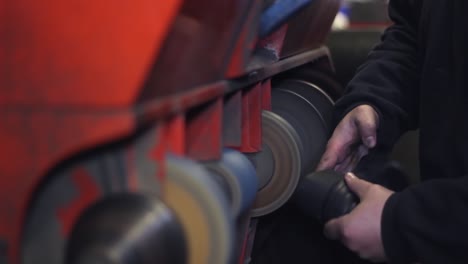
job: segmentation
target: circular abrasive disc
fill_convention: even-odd
[[[221,160],[214,162],[206,163],[206,168],[211,171],[220,178],[219,180],[224,182],[220,184],[225,186],[226,191],[229,195],[231,206],[231,210],[234,217],[236,217],[247,209],[251,207],[256,195],[258,187],[258,181],[255,169],[253,165],[245,155],[235,150],[226,148],[223,152]]]
[[[303,150],[303,156],[301,157],[303,174],[308,173],[314,170],[325,148],[329,136],[331,132],[331,121],[333,109],[333,102],[330,97],[315,85],[303,81],[293,80],[285,80],[274,88],[272,94],[272,110],[290,123],[299,136],[301,145]]]
[[[105,198],[99,201],[86,210],[80,217],[74,227],[70,238],[67,244],[66,264],[90,264],[94,263],[113,264],[131,264],[164,263],[185,264],[187,256],[187,250],[182,227],[172,211],[162,202],[154,196],[149,196],[133,193],[118,193]]]
[[[263,111],[262,116],[262,140],[263,148],[268,148],[273,159],[269,159],[258,157],[254,159],[263,161],[256,163],[257,174],[271,171],[273,175],[259,175],[259,178],[269,178],[269,181],[258,192],[251,215],[255,217],[264,215],[273,212],[283,205],[292,195],[298,183],[301,173],[301,149],[299,143],[299,137],[291,125],[284,119],[280,116],[270,111]],[[260,152],[254,155],[262,156],[267,154]],[[272,167],[272,170],[263,168],[264,167]]]
[[[200,165],[190,160],[174,157],[169,157],[167,163],[167,173],[166,178],[163,184],[163,201],[174,211],[182,225],[187,242],[189,254],[187,263],[192,264],[204,263],[211,264],[228,263],[231,257],[234,237],[233,230],[233,223],[229,205],[227,198],[222,189],[216,182],[210,172],[205,169]]]

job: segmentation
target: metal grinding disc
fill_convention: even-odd
[[[319,86],[313,83],[304,80],[296,79],[285,79],[279,85],[275,85],[275,89],[286,89],[296,93],[303,97],[319,111],[327,125],[331,125],[332,118],[334,106],[334,101],[327,91]]]
[[[225,148],[220,161],[214,162],[206,163],[206,168],[212,172],[220,182],[221,181],[220,185],[225,186],[225,190],[229,195],[229,199],[231,203],[231,211],[234,217],[236,217],[243,212],[250,208],[255,198],[258,187],[258,181],[255,169],[253,165],[245,155],[233,149]]]
[[[233,223],[228,201],[221,188],[215,181],[210,173],[200,165],[192,161],[185,159],[172,156],[168,158],[166,171],[167,173],[163,187],[163,201],[171,208],[172,208],[180,221],[186,237],[189,254],[187,263],[192,264],[214,264],[229,263],[232,253],[234,236],[233,229]]]
[[[274,211],[283,205],[291,196],[295,190],[301,175],[301,151],[299,137],[293,127],[284,119],[280,116],[270,111],[263,111],[262,116],[262,151],[250,156],[255,165],[260,182],[260,186],[251,214],[254,217],[265,215]]]
[[[94,263],[123,264],[145,264],[150,263],[173,264],[186,264],[187,250],[182,226],[171,210],[161,201],[155,197],[132,193],[119,193],[105,198],[99,201],[86,210],[80,217],[74,227],[67,245],[66,264],[90,264]]]
[[[295,80],[285,80],[275,87],[272,92],[272,110],[290,123],[299,136],[304,155],[301,157],[303,174],[314,170],[325,148],[327,141],[332,129],[331,125],[333,109],[333,101],[328,95],[315,85],[303,81]]]

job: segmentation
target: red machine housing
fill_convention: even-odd
[[[6,259],[10,263],[20,263],[20,246],[24,223],[35,194],[55,169],[72,160],[78,162],[83,153],[92,153],[97,149],[136,137],[141,129],[152,126],[156,132],[151,157],[159,165],[155,178],[163,183],[165,175],[164,156],[170,153],[200,161],[219,159],[223,147],[228,146],[247,153],[259,151],[261,147],[261,110],[270,108],[271,78],[298,67],[306,67],[316,72],[331,73],[333,68],[327,48],[323,46],[340,1],[316,0],[265,39],[258,39],[256,33],[262,8],[261,1],[210,1],[206,0],[78,1],[45,0],[41,1],[17,0],[2,1],[3,8],[0,20],[0,141],[2,148],[0,152],[0,259]],[[57,213],[65,238],[81,211],[102,195],[86,169],[76,166],[73,170],[74,185],[79,192],[74,200]],[[126,152],[126,174],[129,190],[138,190],[134,173],[132,151]],[[249,254],[244,247],[243,254]]]

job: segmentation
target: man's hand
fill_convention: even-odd
[[[325,226],[325,234],[329,239],[340,240],[343,244],[362,258],[377,262],[385,261],[386,259],[381,237],[381,219],[384,206],[387,200],[393,192],[379,185],[373,184],[358,178],[351,173],[347,173],[345,177],[348,187],[360,198],[360,202],[356,208],[348,214],[338,218],[328,221]]]
[[[317,171],[332,169],[344,173],[353,170],[363,156],[367,155],[368,151],[376,145],[377,140],[376,135],[379,119],[377,112],[370,105],[360,105],[348,113],[340,122],[334,131],[333,135],[328,142],[326,150],[317,168]]]

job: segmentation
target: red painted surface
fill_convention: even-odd
[[[236,77],[241,75],[243,74],[247,65],[247,57],[246,53],[247,53],[245,45],[246,40],[248,31],[249,30],[248,28],[244,28],[241,33],[237,41],[236,45],[234,49],[233,55],[230,62],[226,75],[227,78],[231,78]]]
[[[127,172],[128,189],[133,192],[136,192],[138,189],[138,179],[137,172],[135,164],[135,157],[136,157],[135,153],[135,149],[132,147],[126,149],[125,161],[127,165],[127,169],[126,174]]]
[[[223,98],[228,86],[222,80],[227,73],[231,76],[242,73],[255,40],[253,22],[258,12],[250,10],[247,21],[243,21],[248,1],[174,0],[159,1],[149,0],[134,1],[48,0],[41,1],[25,0],[0,0],[0,72],[4,73],[0,78],[0,209],[0,237],[8,242],[8,263],[19,263],[19,245],[26,209],[37,186],[54,166],[76,154],[131,135],[142,125],[157,126],[157,143],[150,155],[160,165],[156,177],[164,181],[166,154],[187,155],[195,159],[211,159],[219,157],[222,145],[221,138],[223,111]],[[241,91],[242,108],[238,108],[241,119],[241,151],[258,152],[261,146],[261,110],[271,108],[269,100],[271,85],[269,81]],[[99,196],[99,191],[85,171],[76,171],[73,178],[79,192],[77,199],[59,212],[64,236],[68,233],[80,211]],[[285,26],[260,44],[279,54],[283,45]],[[186,112],[210,101],[215,102],[196,115],[187,119]],[[137,189],[135,176],[130,167],[130,189]],[[240,31],[236,30],[243,22],[245,28]],[[251,5],[261,6],[261,0]]]
[[[268,110],[270,111],[272,107],[271,104],[271,79],[267,79],[269,80],[265,80],[262,84],[262,107],[263,110]]]
[[[158,164],[157,168],[156,177],[159,182],[163,182],[165,180],[166,166],[165,160],[168,153],[173,154],[179,156],[184,156],[186,153],[186,143],[185,139],[186,129],[186,121],[185,114],[178,114],[171,117],[166,120],[162,120],[158,123],[155,136],[156,138],[156,143],[152,151],[150,151],[150,159],[154,160]]]
[[[281,54],[283,57],[287,57],[301,53],[325,45],[326,39],[331,27],[333,21],[342,1],[343,0],[314,0],[308,7],[300,12],[288,22],[288,30]]]
[[[222,98],[219,98],[205,106],[195,109],[188,113],[187,122],[187,131],[185,140],[187,144],[187,154],[190,158],[201,161],[217,160],[221,156],[222,142],[223,102]]]
[[[177,115],[169,119],[166,124],[165,136],[165,140],[162,142],[158,142],[161,143],[166,144],[166,151],[179,156],[184,156],[186,153],[186,144],[187,146],[186,139],[186,119],[185,114],[177,114]]]
[[[130,108],[153,60],[157,57],[159,49],[181,4],[181,0],[157,1],[152,0],[117,2],[109,0],[99,1],[84,0],[76,1],[47,0],[43,1],[16,0],[12,1],[1,1],[0,24],[0,72],[4,73],[0,79],[0,141],[2,148],[0,155],[0,237],[7,240],[9,261],[17,264],[19,260],[18,247],[25,210],[36,186],[54,165],[78,152],[130,134],[136,128],[135,117]]]
[[[288,30],[288,26],[289,25],[285,24],[269,36],[261,40],[257,45],[259,47],[272,51],[278,59],[280,58],[282,49],[286,34]]]
[[[232,78],[240,76],[244,74],[254,47],[257,40],[257,33],[259,18],[261,11],[261,1],[252,1],[252,5],[245,20],[240,34],[236,41],[235,48],[228,67],[226,75],[227,78]]]
[[[57,215],[59,219],[61,226],[61,231],[63,236],[67,238],[71,231],[71,230],[79,215],[92,203],[97,200],[100,195],[100,191],[98,187],[89,174],[84,168],[79,168],[73,172],[72,180],[76,188],[77,193],[74,200],[69,204],[65,207],[59,209]]]
[[[96,108],[130,105],[135,99],[150,66],[156,57],[182,1],[178,0],[163,1],[145,0],[136,1],[92,0],[16,0],[12,1],[2,0],[2,15],[0,23],[0,52],[4,52],[0,57],[0,72],[4,73],[0,81],[0,105],[12,105],[41,106],[45,105],[78,106]]]
[[[205,0],[184,0],[180,12],[175,19],[162,49],[161,55],[153,66],[141,92],[138,96],[138,102],[145,102],[163,96],[171,95],[223,79],[233,50],[233,43],[238,37],[238,30],[243,20],[249,0],[225,0],[221,1]]]
[[[155,176],[159,183],[164,182],[166,175],[166,164],[165,160],[166,150],[166,144],[162,143],[157,143],[153,152],[151,152],[151,158],[156,162],[154,163],[158,164]]]
[[[137,106],[136,111],[138,116],[138,120],[143,123],[154,123],[155,120],[166,117],[171,114],[184,112],[189,108],[200,105],[223,95],[227,89],[227,85],[225,81],[220,81],[202,86],[174,95],[162,97],[152,101]]]
[[[237,91],[227,97],[224,101],[223,118],[223,142],[225,146],[238,149],[241,147],[242,143],[242,91]]]
[[[243,90],[242,101],[242,144],[240,150],[242,152],[248,153],[257,152],[261,150],[261,133],[262,135],[261,124],[262,100],[262,86],[260,82],[258,84],[247,90]]]
[[[19,239],[24,216],[30,198],[34,192],[37,185],[43,178],[47,171],[64,158],[72,156],[80,150],[93,147],[130,133],[134,130],[135,124],[131,114],[127,112],[80,112],[60,110],[26,111],[28,110],[19,110],[0,111],[0,140],[2,147],[0,154],[0,236],[9,242],[9,256],[13,263],[17,263]]]
[[[165,178],[165,173],[166,169],[165,164],[165,155],[166,151],[165,136],[166,132],[164,131],[167,129],[164,124],[159,124],[157,128],[156,137],[156,144],[154,148],[150,153],[150,159],[154,160],[156,164],[158,164],[156,173],[155,177],[159,182],[163,182]]]

